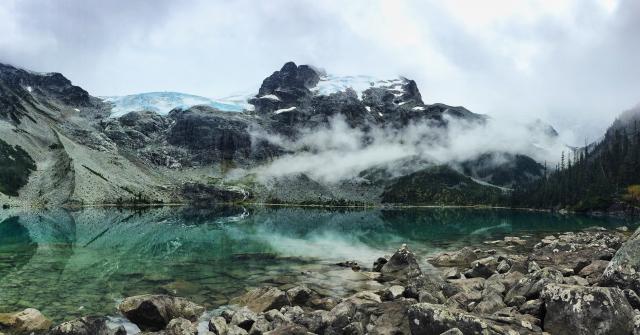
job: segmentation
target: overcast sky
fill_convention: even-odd
[[[519,120],[539,118],[549,122],[574,141],[580,143],[587,137],[594,140],[617,114],[640,103],[640,0],[583,0],[515,1],[511,0],[391,1],[368,0],[358,1],[274,0],[265,1],[151,0],[94,1],[90,0],[1,0],[0,5],[0,61],[35,70],[61,72],[94,95],[119,95],[153,91],[179,91],[211,97],[220,97],[257,88],[263,78],[290,60],[322,67],[332,74],[345,75],[365,74],[384,78],[402,75],[416,80],[426,103],[440,102],[464,106],[475,112]]]

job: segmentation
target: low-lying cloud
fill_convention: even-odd
[[[379,168],[394,176],[406,174],[430,165],[448,165],[456,168],[463,162],[477,158],[484,153],[525,154],[540,162],[553,162],[558,160],[562,151],[567,149],[559,139],[527,124],[509,123],[489,118],[484,124],[447,117],[448,127],[442,127],[428,121],[411,124],[401,130],[388,127],[374,127],[367,131],[349,126],[343,117],[339,116],[332,119],[326,127],[302,130],[295,141],[286,137],[257,130],[252,132],[255,141],[265,140],[290,152],[265,164],[252,169],[247,173],[254,173],[263,181],[271,179],[296,176],[303,174],[318,182],[333,183],[357,179],[362,172],[374,168]],[[498,161],[502,156],[496,155]]]

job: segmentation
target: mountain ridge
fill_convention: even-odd
[[[433,169],[431,176],[449,163],[432,157],[429,147],[447,151],[442,144],[487,125],[492,119],[468,110],[439,103],[426,105],[414,80],[403,78],[369,83],[357,91],[342,82],[330,90],[318,88],[318,84],[334,78],[311,67],[289,62],[264,80],[257,94],[247,101],[256,108],[230,113],[207,105],[177,106],[164,114],[134,105],[117,111],[123,115],[114,115],[114,104],[92,96],[59,74],[47,74],[48,81],[37,76],[44,76],[5,66],[0,67],[0,90],[0,99],[4,104],[0,114],[7,126],[0,127],[0,140],[25,150],[38,166],[17,196],[0,195],[0,201],[12,204],[85,204],[214,201],[264,201],[275,200],[290,203],[332,203],[338,201],[368,204],[382,203],[382,190],[391,188],[402,175]],[[457,174],[466,182],[470,173],[475,187],[497,189],[484,183],[498,182],[500,187],[512,187],[512,179],[535,178],[542,174],[542,166],[536,163],[527,172],[508,162],[516,158],[512,154],[486,148],[485,152],[474,153],[460,162],[466,162],[466,169],[455,167],[446,174]],[[276,163],[287,164],[287,159],[305,157],[322,158],[326,154],[344,158],[347,163],[350,156],[366,158],[359,162],[348,162],[349,173],[320,173],[326,177],[314,180],[318,174],[307,170],[272,173]],[[469,169],[483,153],[492,155],[491,161],[504,161],[502,179],[493,178],[491,172],[478,173]],[[372,168],[385,170],[392,173],[361,173]],[[65,192],[55,192],[53,185],[64,186]],[[444,203],[442,199],[427,199],[433,203]],[[38,143],[33,142],[34,133],[40,135]]]

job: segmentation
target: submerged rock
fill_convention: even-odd
[[[44,316],[38,309],[29,308],[22,311],[14,313],[0,313],[0,330],[5,330],[9,333],[22,334],[39,333],[47,330],[51,327],[52,322]]]
[[[181,317],[193,322],[204,312],[204,308],[183,298],[164,295],[140,295],[126,298],[118,307],[121,312],[132,322],[136,324],[141,330],[147,330],[156,331],[164,329],[172,319]]]
[[[545,303],[546,313],[544,320],[544,330],[554,334],[573,334],[578,335],[595,334],[622,335],[631,333],[634,327],[633,320],[634,314],[633,309],[627,301],[622,290],[617,288],[591,287],[551,284],[544,289],[541,296]]]

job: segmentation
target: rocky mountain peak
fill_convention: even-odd
[[[0,118],[12,120],[15,123],[20,123],[20,119],[27,114],[26,106],[30,106],[37,109],[46,109],[50,107],[52,102],[59,106],[86,107],[90,106],[95,107],[98,103],[90,96],[88,92],[81,88],[72,84],[71,81],[59,73],[40,73],[29,71],[4,64],[0,64]]]
[[[286,92],[290,92],[298,90],[303,91],[307,91],[318,83],[320,79],[320,74],[310,66],[306,65],[297,66],[294,62],[287,62],[280,70],[275,72],[264,80],[259,91],[259,95],[276,94]]]

